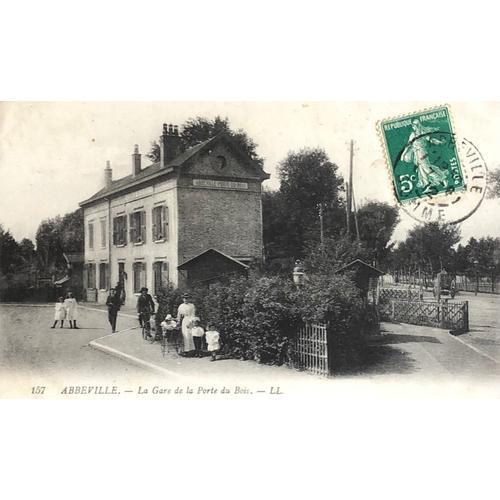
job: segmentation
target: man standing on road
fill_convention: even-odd
[[[114,334],[116,330],[117,314],[120,309],[121,305],[121,301],[120,296],[116,292],[116,288],[111,288],[107,299],[106,304],[108,308],[108,319],[112,329],[112,331]]]
[[[139,323],[141,327],[145,326],[148,330],[147,336],[150,337],[149,328],[149,323],[151,315],[155,313],[155,305],[153,300],[146,287],[143,287],[137,301],[137,311],[138,315]]]

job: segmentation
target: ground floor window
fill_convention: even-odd
[[[158,294],[162,288],[164,288],[168,285],[169,277],[168,267],[168,263],[164,261],[158,261],[153,263],[154,287],[154,294]]]
[[[119,262],[118,265],[118,282],[122,288],[124,288],[125,282],[126,278],[127,280],[127,275],[125,271],[125,263],[123,262]]]
[[[142,287],[146,287],[146,268],[145,263],[141,262],[135,262],[133,265],[133,271],[134,277],[133,281],[134,289],[134,293],[139,293]]]
[[[109,264],[107,263],[100,263],[99,266],[99,289],[103,290],[107,290],[109,287]]]
[[[88,263],[86,267],[86,272],[87,276],[86,285],[87,288],[96,288],[96,265],[92,263]]]

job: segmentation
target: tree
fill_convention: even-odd
[[[500,238],[484,237],[477,240],[474,238],[470,238],[466,246],[461,248],[460,251],[462,258],[460,264],[459,272],[470,273],[477,271],[483,275],[489,275],[492,273],[498,274],[500,271],[500,264],[499,260],[500,254]]]
[[[83,210],[80,208],[63,216],[61,223],[61,246],[64,252],[69,253],[81,253],[84,249],[84,223]]]
[[[44,221],[40,224],[36,234],[37,255],[39,260],[39,266],[44,272],[51,273],[57,270],[62,270],[66,268],[66,261],[62,253],[73,253],[83,252],[84,238],[83,209],[76,209],[76,211]]]
[[[11,234],[9,230],[5,230],[0,223],[0,270],[2,274],[6,274],[15,273],[22,263],[22,259],[20,257],[20,252],[19,245]]]
[[[497,167],[496,169],[489,172],[488,175],[488,192],[487,194],[488,198],[500,198],[500,167]]]
[[[185,150],[197,145],[213,137],[224,131],[239,147],[243,151],[254,161],[263,168],[263,160],[257,153],[257,145],[247,134],[244,130],[240,129],[235,131],[231,129],[229,121],[227,117],[224,118],[217,116],[212,120],[202,117],[190,118],[182,125],[180,135],[183,149]],[[160,148],[157,142],[151,142],[151,151],[145,155],[153,162],[158,162],[160,159]]]
[[[441,224],[437,222],[432,222],[414,227],[409,233],[405,241],[400,243],[393,253],[393,266],[397,269],[405,269],[410,273],[415,273],[419,270],[434,275],[443,267],[448,270],[453,270],[455,253],[453,248],[460,240],[460,233],[458,227],[454,225]]]
[[[266,241],[266,245],[277,248],[285,255],[296,257],[303,257],[309,241],[320,241],[320,224],[319,211],[321,206],[323,217],[323,229],[325,238],[339,234],[343,219],[343,215],[339,195],[343,181],[338,171],[338,166],[331,162],[325,151],[318,148],[310,149],[306,148],[296,152],[290,152],[284,160],[278,165],[278,171],[281,182],[279,192],[272,201],[268,199],[268,203],[263,206],[264,227],[268,229],[266,234],[272,238]],[[270,234],[269,228],[274,227],[274,235]],[[269,212],[268,208],[274,208],[275,212]],[[274,218],[273,223],[265,218]]]
[[[26,264],[32,264],[34,260],[36,255],[35,246],[31,240],[27,238],[23,238],[19,244],[19,249],[20,255]]]
[[[369,260],[370,251],[363,245],[365,244],[354,241],[346,233],[334,238],[330,237],[325,238],[324,243],[311,242],[307,249],[304,264],[305,269],[308,274],[332,275],[339,269],[345,265],[357,259],[365,260]]]
[[[397,208],[384,202],[371,201],[360,207],[357,214],[360,237],[367,250],[369,263],[374,262],[376,266],[386,261],[389,254],[394,244],[389,243],[395,228],[399,221],[399,212]]]

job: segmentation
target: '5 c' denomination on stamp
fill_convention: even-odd
[[[396,196],[400,203],[406,203],[418,199],[441,194],[462,191],[465,185],[464,179],[448,108],[445,106],[392,119],[380,121],[380,126],[393,179]]]

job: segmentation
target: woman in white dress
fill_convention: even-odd
[[[78,329],[79,328],[76,324],[76,320],[78,315],[78,305],[76,300],[73,296],[72,292],[68,292],[67,297],[64,302],[64,304],[66,311],[66,317],[69,321],[70,325],[70,328]]]
[[[181,328],[184,346],[183,351],[188,352],[194,350],[194,343],[191,332],[192,323],[196,315],[195,312],[195,306],[189,301],[189,297],[186,293],[183,296],[183,303],[179,306],[177,314],[177,321],[181,323]]]

